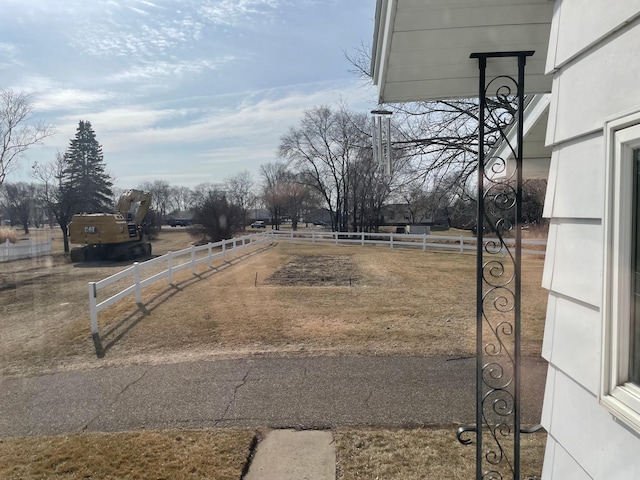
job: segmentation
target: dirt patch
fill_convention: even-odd
[[[266,284],[285,286],[357,286],[360,276],[357,266],[349,255],[318,255],[302,256],[296,255],[266,280]]]

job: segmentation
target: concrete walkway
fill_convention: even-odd
[[[334,480],[336,472],[336,454],[331,431],[309,431],[275,430],[268,433],[263,441],[259,445],[249,470],[243,480]]]
[[[3,378],[0,383],[0,438],[39,435],[53,435],[91,431],[103,432],[144,429],[230,427],[319,430],[341,426],[412,427],[457,423],[473,424],[475,416],[475,360],[470,358],[426,357],[312,357],[308,358],[255,358],[156,365],[141,365],[66,372],[23,378]],[[335,460],[331,432],[308,432],[304,435],[274,430],[259,445],[248,478],[263,478],[324,480],[323,472],[328,461],[335,476]],[[523,363],[522,423],[539,423],[547,365],[543,359],[526,358]],[[304,464],[309,472],[318,471],[311,476],[304,477],[295,466]],[[283,473],[288,464],[290,474]]]

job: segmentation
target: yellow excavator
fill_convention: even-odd
[[[142,221],[150,207],[151,193],[131,189],[123,193],[117,202],[116,213],[75,214],[68,226],[69,239],[72,244],[82,244],[82,247],[73,247],[70,253],[72,262],[92,260],[128,260],[140,257],[147,257],[151,255],[151,243],[143,241]]]

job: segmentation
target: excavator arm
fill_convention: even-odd
[[[131,222],[138,226],[140,226],[150,207],[151,197],[150,193],[138,190],[130,189],[123,193],[120,197],[117,204],[116,209],[126,220],[127,222]]]

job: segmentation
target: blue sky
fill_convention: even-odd
[[[245,169],[257,175],[260,164],[275,161],[280,136],[299,122],[303,111],[321,105],[335,106],[342,101],[355,111],[368,111],[375,105],[374,89],[353,74],[343,52],[371,43],[376,0],[0,0],[0,86],[32,93],[39,116],[55,127],[57,134],[47,139],[45,146],[30,149],[20,171],[9,175],[7,181],[29,180],[28,167],[33,161],[46,162],[54,158],[56,150],[65,150],[81,119],[90,121],[103,148],[105,161],[119,188],[131,188],[146,180],[165,180],[174,185],[194,186],[203,182],[216,182]]]

